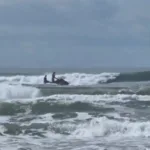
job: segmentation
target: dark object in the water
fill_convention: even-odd
[[[61,79],[57,79],[54,83],[58,84],[59,85],[69,85],[69,82],[65,81],[64,79],[60,78]]]

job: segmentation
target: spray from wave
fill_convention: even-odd
[[[19,85],[15,86],[13,86],[3,83],[4,84],[0,84],[0,100],[11,99],[19,99],[34,98],[40,96],[40,91],[38,89],[29,87],[24,87]]]
[[[69,82],[71,86],[72,85],[89,85],[98,84],[99,82],[104,83],[105,83],[110,80],[114,80],[119,74],[120,73],[107,73],[93,74],[77,73],[72,73],[68,74],[69,73],[65,74],[58,74],[57,77],[59,78],[63,78]],[[13,76],[7,77],[1,76],[0,78],[0,82],[16,82],[23,83],[38,84],[42,84],[43,82],[43,76],[45,75],[33,76],[25,76],[21,75],[23,76]],[[47,76],[48,80],[51,80],[51,74],[50,72]]]
[[[63,78],[69,82],[70,82],[71,85],[93,85],[103,83],[120,82],[125,82],[146,81],[150,81],[150,71],[143,71],[145,72],[140,72],[122,73],[113,73],[105,72],[98,74],[94,74],[78,73],[74,73],[58,74],[57,76],[59,79],[59,77]],[[18,75],[16,76],[0,76],[0,82],[17,82],[24,83],[39,84],[43,83],[43,76],[45,75],[30,76],[29,74],[28,76],[22,75]],[[48,79],[51,80],[51,73],[48,73]]]
[[[35,88],[27,87],[20,86],[18,85],[13,86],[8,84],[11,83],[20,83],[39,84],[43,83],[43,76],[45,75],[26,75],[28,76],[22,75],[18,75],[14,76],[0,76],[0,99],[7,99],[26,98],[35,98],[39,96],[49,95],[54,94],[52,90],[44,91]],[[70,82],[70,85],[75,86],[85,85],[89,86],[94,85],[111,83],[116,82],[123,82],[128,81],[132,82],[137,81],[150,81],[150,71],[145,71],[145,72],[125,73],[124,74],[120,73],[106,73],[94,74],[78,73],[74,73],[58,74],[57,77],[61,77]],[[149,95],[150,92],[149,87],[143,86],[145,87],[139,87],[141,88],[136,91],[131,93],[146,95]],[[93,89],[93,91],[88,90],[86,89],[88,92],[92,92],[92,94],[96,93],[99,94],[103,93],[105,89],[103,87],[103,92],[101,88],[98,92],[98,89]],[[121,89],[116,89],[117,91],[114,92],[115,88],[112,92],[113,93],[123,93],[119,91],[124,89],[119,88]],[[51,80],[51,73],[48,73],[48,79]],[[60,93],[62,92],[63,94],[63,90],[61,90],[61,92],[57,89]],[[79,91],[79,94],[81,90],[75,89]],[[85,91],[83,88],[81,92]],[[127,88],[127,93],[129,93]],[[108,94],[111,91],[109,90]]]

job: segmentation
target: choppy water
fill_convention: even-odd
[[[17,83],[42,83],[43,78],[43,74],[39,75],[1,75],[0,78],[0,149],[5,150],[47,150],[51,149],[62,150],[146,150],[150,149],[150,81],[150,72],[121,73],[114,73],[104,72],[95,74],[79,73],[71,73],[59,74],[58,76],[63,77],[72,84],[68,88],[58,87],[53,87],[46,89],[39,89],[17,85],[10,85],[8,84],[14,82]],[[47,75],[50,79],[51,74]]]

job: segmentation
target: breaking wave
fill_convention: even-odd
[[[136,72],[132,73],[134,72],[128,73],[122,73],[114,79],[111,79],[106,82],[127,82],[131,81],[129,82],[142,81],[150,81],[150,71],[145,71],[143,72]]]
[[[105,72],[98,74],[94,74],[78,73],[74,73],[58,74],[57,77],[61,77],[68,81],[72,85],[94,85],[104,83],[121,82],[128,82],[145,81],[150,81],[150,71],[143,71],[145,72],[140,72],[122,73],[113,73]],[[38,76],[32,75],[18,75],[14,76],[0,76],[0,82],[12,82],[27,83],[34,84],[43,83],[43,76],[45,75],[36,75]],[[48,79],[51,80],[51,73],[48,73]]]

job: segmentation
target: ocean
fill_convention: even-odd
[[[40,89],[32,87],[22,86],[21,83],[38,84],[43,83],[44,74],[47,74],[50,81],[52,70],[46,70],[42,71],[37,69],[33,71],[27,69],[17,70],[6,70],[0,70],[0,150],[149,150],[150,148],[150,70],[134,69],[122,69],[122,71],[100,69],[94,70],[72,70],[68,71],[62,69],[59,73],[56,69],[56,77],[62,77],[70,83],[69,87],[58,86]]]

